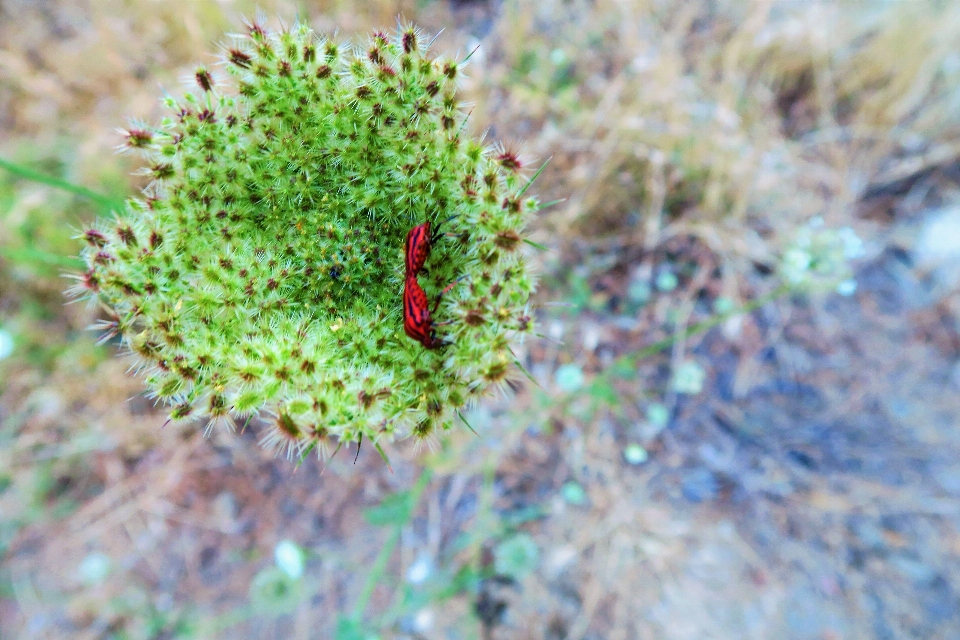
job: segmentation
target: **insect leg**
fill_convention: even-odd
[[[465,275],[458,278],[446,286],[438,295],[431,313],[435,313],[439,305],[440,301],[444,295],[454,288],[453,287],[468,276]]]

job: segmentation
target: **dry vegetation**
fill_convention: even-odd
[[[474,104],[471,127],[519,148],[531,162],[553,157],[538,186],[544,200],[565,199],[542,214],[534,239],[545,244],[541,301],[571,300],[574,309],[541,308],[544,340],[526,344],[524,356],[541,389],[520,378],[518,394],[492,400],[470,416],[481,439],[463,430],[431,452],[397,449],[389,472],[372,450],[335,459],[327,468],[272,459],[257,447],[256,423],[241,436],[168,426],[114,357],[115,345],[97,345],[87,331],[98,310],[64,303],[61,272],[78,249],[70,235],[97,212],[86,200],[0,172],[0,329],[15,337],[18,350],[0,363],[0,638],[333,637],[338,615],[355,612],[378,553],[395,530],[365,521],[363,510],[411,487],[423,467],[434,475],[411,517],[400,522],[396,550],[371,592],[363,627],[383,638],[952,638],[960,634],[960,432],[957,422],[958,288],[931,285],[909,261],[913,238],[927,211],[956,201],[960,145],[960,5],[947,2],[858,3],[573,1],[330,1],[0,0],[0,155],[119,198],[137,187],[128,158],[113,154],[119,125],[158,116],[160,87],[172,92],[255,7],[289,22],[298,14],[319,30],[353,34],[394,23],[399,14],[440,35],[437,48],[464,54],[480,43],[463,96]],[[619,371],[610,368],[618,359],[711,314],[719,298],[745,302],[776,288],[775,268],[786,244],[815,216],[857,229],[869,247],[855,298],[780,301]],[[283,538],[309,549],[301,603],[283,616],[250,608],[249,588]],[[516,532],[530,533],[540,551],[536,570],[514,583],[494,576],[496,550]],[[701,395],[677,393],[671,374],[694,358],[708,374]],[[630,288],[667,271],[679,279],[641,304]],[[81,567],[95,553],[111,558],[108,576],[84,582]],[[564,385],[555,374],[564,364],[586,373],[586,386]],[[642,444],[651,459],[635,466],[623,459],[627,444]],[[424,583],[408,580],[417,563],[431,568]],[[666,426],[650,414],[653,404],[668,409]]]

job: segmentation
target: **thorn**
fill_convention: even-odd
[[[379,443],[374,443],[375,449],[376,449],[384,461],[387,466],[388,470],[392,473],[394,472],[387,456],[383,450]]]
[[[473,109],[471,109],[464,118],[458,131],[456,136],[458,139],[466,125],[469,119],[473,112]]]
[[[362,444],[363,433],[361,431],[358,441],[358,447],[357,452],[355,458],[354,465],[356,465],[358,459]]]
[[[136,399],[141,396],[147,397],[149,393],[149,391],[145,390],[140,392],[139,392],[130,397],[126,399],[126,402],[130,402]]]
[[[521,190],[517,193],[516,197],[520,198],[532,184],[544,169],[552,158],[552,156],[546,160]]]
[[[472,52],[461,61],[460,64],[465,64],[476,52],[479,48],[480,48],[481,44],[477,44],[477,45]]]
[[[535,333],[534,336],[541,339],[551,342],[560,346],[565,346],[565,343],[562,341],[545,335],[540,333]]]
[[[546,391],[544,388],[532,375],[520,362],[516,355],[512,350],[512,349],[507,348],[514,357],[514,362],[531,382],[535,385],[542,390]]]
[[[433,44],[438,37],[443,33],[444,29],[441,29],[440,31],[435,34],[435,35],[430,41],[427,46],[428,50]]]
[[[463,275],[455,280],[449,284],[441,291],[440,296],[444,295],[450,291],[454,286],[467,277],[467,275]]]
[[[317,441],[313,440],[309,445],[302,453],[299,460],[294,469],[292,473],[296,473],[300,466],[305,460],[307,455],[316,447]]]
[[[538,205],[537,212],[541,211],[549,207],[557,205],[567,201],[567,198],[564,198],[556,200],[550,202]]]
[[[464,423],[468,428],[476,437],[480,438],[478,433],[469,423],[465,418],[459,408],[456,412],[458,416]]]
[[[326,469],[329,463],[335,456],[340,450],[343,445],[343,441],[340,441],[337,447],[331,455],[329,459],[325,461],[322,469],[321,470],[320,475],[322,476]]]

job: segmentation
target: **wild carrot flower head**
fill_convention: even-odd
[[[193,92],[165,102],[173,114],[154,126],[137,126],[125,132],[124,148],[142,155],[152,182],[115,220],[104,220],[84,233],[86,270],[73,293],[101,300],[110,311],[109,333],[121,336],[153,395],[171,407],[170,418],[218,423],[249,415],[268,415],[274,426],[267,443],[290,452],[331,439],[354,442],[364,435],[375,442],[411,435],[422,438],[451,426],[455,410],[504,380],[514,365],[510,342],[533,329],[528,300],[535,284],[523,252],[524,227],[538,204],[523,194],[529,181],[516,154],[469,138],[456,92],[462,64],[430,56],[418,30],[402,26],[396,34],[374,33],[363,47],[320,37],[304,24],[277,33],[255,23],[225,49],[222,64],[195,70]],[[404,243],[410,228],[431,221],[434,242],[417,281],[432,301],[448,283],[460,280],[440,301],[430,318],[439,346],[431,349],[405,335],[403,327]]]

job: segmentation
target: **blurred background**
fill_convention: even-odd
[[[770,2],[589,0],[0,0],[0,156],[21,168],[0,171],[0,638],[675,639],[736,638],[960,638],[960,4],[952,2]],[[203,425],[167,426],[111,343],[96,345],[98,309],[65,302],[66,274],[78,267],[76,233],[98,215],[97,201],[26,177],[23,168],[120,199],[145,186],[132,159],[114,152],[130,122],[158,120],[162,94],[182,92],[197,63],[215,64],[219,44],[259,10],[273,26],[305,20],[319,32],[357,40],[404,17],[438,36],[432,50],[461,59],[476,47],[462,92],[474,134],[515,146],[532,166],[552,158],[532,191],[560,203],[538,213],[531,236],[541,245],[538,323],[544,337],[524,344],[520,355],[536,384],[523,376],[466,416],[479,437],[462,428],[424,448],[405,441],[388,448],[392,472],[372,448],[346,451],[326,465],[275,458],[257,445],[263,431],[255,420],[240,433],[204,433]],[[851,280],[807,294],[788,278],[792,249],[822,228],[861,238]]]

